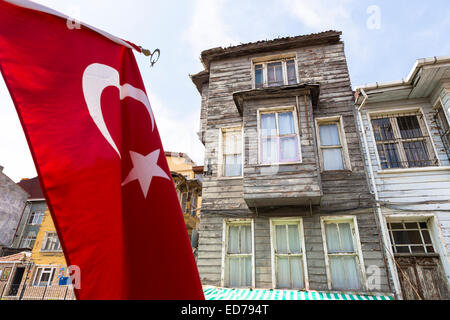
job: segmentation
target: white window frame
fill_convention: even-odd
[[[352,168],[348,148],[343,118],[342,116],[334,116],[332,117],[323,117],[315,119],[316,131],[317,140],[319,157],[321,172],[346,171],[352,171]],[[340,148],[342,152],[343,170],[335,170],[329,171],[325,170],[324,163],[323,154],[322,149],[337,149],[337,146],[321,146],[320,125],[327,125],[331,124],[336,124],[338,128],[338,132],[340,141]]]
[[[226,279],[227,262],[227,257],[231,255],[228,254],[228,234],[230,226],[242,225],[246,225],[250,224],[251,228],[252,258],[251,257],[252,265],[252,281],[251,288],[255,288],[255,258],[254,223],[254,219],[224,219],[223,222],[222,247],[222,254],[221,277],[221,286],[224,287],[228,286],[229,280],[230,279]]]
[[[287,61],[293,60],[295,68],[296,80],[297,84],[299,83],[298,60],[296,53],[289,53],[285,54],[275,55],[270,56],[254,58],[252,60],[252,88],[256,90],[255,67],[257,65],[263,65],[263,87],[259,89],[266,88],[270,88],[268,84],[267,65],[270,64],[280,62],[282,63],[283,81],[283,86],[288,85],[287,70]],[[276,87],[275,85],[270,87]]]
[[[299,233],[300,245],[302,253],[300,254],[302,259],[303,269],[303,280],[305,288],[300,288],[299,290],[303,289],[307,291],[309,290],[309,282],[307,262],[305,241],[304,234],[303,219],[299,217],[294,218],[270,218],[270,227],[271,249],[272,278],[272,284],[274,288],[278,288],[276,269],[277,271],[276,262],[276,256],[275,249],[276,245],[275,228],[276,225],[283,225],[295,223],[299,225]],[[297,288],[292,289],[297,291]]]
[[[257,109],[257,117],[258,151],[258,158],[257,156],[259,166],[285,165],[300,164],[303,162],[302,155],[301,141],[301,137],[299,133],[299,127],[298,112],[296,106],[279,106],[281,107],[261,108]],[[278,115],[279,113],[283,113],[286,112],[292,112],[294,120],[294,127],[295,133],[297,137],[297,145],[299,156],[299,161],[282,162],[264,163],[262,161],[262,156],[261,152],[262,148],[262,135],[261,124],[261,115],[275,113],[276,117],[276,121],[277,135],[279,138]]]
[[[45,213],[46,212],[40,211],[32,211],[29,216],[27,224],[32,226],[39,225],[42,223]],[[33,218],[31,222],[30,224],[30,220],[31,216]],[[40,222],[38,223],[35,221],[39,221],[40,219]],[[38,216],[38,220],[37,218]]]
[[[36,266],[32,284],[33,287],[48,287],[52,286],[53,281],[56,274],[56,269],[58,268],[51,266],[44,266],[38,265],[40,266]],[[38,285],[40,284],[42,280],[42,276],[46,268],[52,270],[44,273],[46,273],[50,272],[50,279],[47,285],[46,286],[42,286]],[[40,273],[39,277],[40,276],[39,282],[36,286],[36,279],[39,273],[39,269],[40,269],[44,270]]]
[[[244,137],[244,130],[243,126],[239,125],[240,126],[231,126],[219,128],[219,132],[218,165],[218,169],[217,176],[219,180],[225,180],[242,179],[244,174],[244,144],[245,146]],[[224,173],[225,165],[224,156],[224,152],[223,150],[224,146],[223,137],[225,132],[230,131],[241,131],[241,163],[242,161],[241,176],[225,176]]]
[[[361,287],[361,291],[367,291],[368,286],[367,281],[365,267],[359,233],[358,228],[357,220],[356,216],[320,216],[321,229],[324,252],[327,278],[328,290],[334,290],[333,288],[331,272],[328,250],[327,246],[326,233],[325,225],[333,223],[349,223],[352,231],[353,238],[353,242],[357,263],[358,271]]]
[[[62,252],[62,247],[57,233],[52,231],[53,232],[46,232],[44,238],[42,242],[42,246],[41,247],[40,252]],[[45,250],[44,248],[47,244],[47,243],[49,236],[50,235],[54,235],[52,234],[56,235],[57,240],[59,245],[59,249],[55,250]]]
[[[422,108],[394,108],[396,109],[375,110],[367,113],[367,117],[368,123],[370,130],[370,136],[372,140],[373,147],[377,160],[379,173],[397,172],[418,171],[429,171],[434,169],[432,168],[440,168],[442,165],[437,149],[435,145],[434,140],[427,122],[426,114],[424,112]],[[416,113],[421,115],[423,119],[418,119],[419,125],[424,135],[429,137],[429,142],[425,140],[426,147],[428,152],[432,151],[432,154],[430,154],[430,159],[433,154],[437,161],[437,166],[420,167],[404,168],[406,167],[396,168],[391,168],[383,169],[377,147],[374,130],[372,124],[373,118],[377,118],[380,116],[385,116],[389,117],[393,114],[401,116],[403,114],[407,115],[411,113]],[[403,161],[403,152],[399,149],[398,154],[399,158]],[[397,130],[393,128],[393,131]]]

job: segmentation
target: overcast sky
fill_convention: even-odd
[[[203,164],[204,148],[195,135],[199,128],[200,96],[188,75],[203,70],[199,58],[201,51],[213,47],[235,45],[248,42],[313,33],[332,29],[342,31],[351,78],[353,86],[406,78],[416,59],[435,56],[450,55],[450,2],[446,0],[420,1],[402,0],[393,1],[329,0],[282,0],[278,1],[254,0],[188,0],[182,1],[124,0],[35,0],[40,3],[149,49],[160,48],[162,58],[151,70],[148,61],[142,54],[137,56],[139,65],[154,112],[165,150],[184,152],[199,164]],[[36,173],[26,141],[13,105],[2,79],[0,79],[0,165],[5,167],[4,172],[14,180],[34,177]]]

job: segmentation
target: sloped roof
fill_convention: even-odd
[[[9,256],[1,257],[0,258],[0,262],[23,262],[29,259],[31,255],[31,253],[29,252],[22,252],[20,253],[14,254]]]
[[[44,197],[40,184],[38,177],[34,177],[36,178],[28,179],[23,179],[18,183],[17,184],[22,187],[25,191],[29,193],[30,195],[29,200],[36,199],[44,199]]]

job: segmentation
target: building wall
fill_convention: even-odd
[[[11,179],[1,172],[2,168],[1,167],[0,174],[0,247],[9,247],[12,243],[21,216],[25,206],[26,201],[29,195]]]

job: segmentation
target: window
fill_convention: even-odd
[[[273,276],[277,288],[286,289],[305,289],[306,262],[306,258],[304,255],[304,241],[301,220],[293,220],[287,221],[279,220],[279,221],[273,219],[271,233],[272,231],[273,261]]]
[[[292,85],[298,83],[297,76],[296,63],[295,59],[291,58],[286,58],[288,59],[276,60],[268,62],[255,63],[254,68],[255,88],[271,87],[275,86]]]
[[[51,286],[54,276],[56,268],[50,268],[41,267],[37,268],[33,284],[33,286],[37,286],[42,287]]]
[[[20,245],[21,248],[28,248],[32,249],[34,245],[36,239],[36,235],[35,232],[32,232],[28,233],[27,237],[23,238]]]
[[[440,101],[439,101],[437,105],[437,112],[435,116],[435,120],[443,143],[449,160],[450,160],[450,125],[442,105]]]
[[[58,238],[57,233],[47,233],[44,239],[41,251],[52,251],[50,252],[57,251],[62,251],[61,246]]]
[[[250,221],[246,222],[228,223],[226,227],[226,231],[225,266],[225,280],[228,287],[252,287],[253,283],[253,259],[252,236],[252,226]]]
[[[300,161],[300,147],[296,112],[294,108],[290,108],[286,109],[280,109],[275,111],[265,110],[259,110],[260,148],[260,163],[263,164],[298,162]]]
[[[28,224],[31,225],[40,225],[42,221],[44,216],[44,212],[43,212],[37,211],[39,212],[32,212],[29,217]]]
[[[222,128],[222,143],[221,152],[222,162],[221,177],[241,177],[243,172],[242,163],[242,127],[236,127],[234,128]]]
[[[421,113],[416,112],[398,115],[382,115],[371,117],[374,134],[381,166],[383,169],[424,167],[438,165],[438,161],[434,154],[431,142],[430,137],[426,135],[427,130],[424,126]]]
[[[327,261],[327,272],[330,289],[339,290],[362,290],[364,281],[361,266],[363,266],[362,259],[359,254],[359,240],[355,232],[353,218],[349,218],[349,220],[322,220],[322,229],[324,240],[325,257]]]
[[[318,131],[318,140],[321,165],[323,171],[330,171],[351,170],[351,166],[347,149],[342,117],[334,117],[330,118],[320,118],[316,120]]]
[[[394,253],[405,253],[409,254],[422,253],[435,253],[430,235],[430,231],[426,222],[412,222],[400,223],[390,222],[388,226],[390,237]]]

